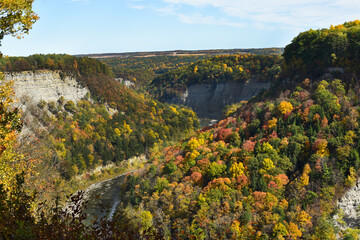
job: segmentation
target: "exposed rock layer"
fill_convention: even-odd
[[[346,224],[346,226],[342,226],[342,228],[350,227],[355,228],[360,226],[360,180],[358,180],[355,186],[354,186],[345,193],[343,197],[339,200],[337,204],[338,208],[342,210],[343,214],[344,214],[343,219]],[[335,215],[335,219],[339,218]]]
[[[44,100],[48,102],[57,100],[62,96],[67,100],[77,101],[83,98],[89,91],[85,88],[79,85],[78,81],[73,77],[65,76],[61,79],[60,71],[39,70],[37,71],[28,71],[9,73],[5,73],[5,80],[12,80],[14,83],[14,89],[17,97],[20,98],[27,96],[31,97],[34,102],[39,102],[40,100]]]
[[[245,100],[248,100],[259,93],[263,89],[267,89],[270,87],[270,83],[259,82],[251,79],[248,83],[233,82],[225,83],[203,84],[197,84],[189,86],[187,91],[180,96],[165,100],[166,102],[171,103],[184,105],[190,107],[197,113],[200,118],[220,119],[225,106]]]

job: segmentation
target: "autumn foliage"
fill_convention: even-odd
[[[44,221],[36,221],[28,207],[33,199],[19,188],[9,192],[0,188],[0,210],[7,222],[16,227],[7,229],[4,236],[37,237],[48,239],[54,237],[74,239],[118,238],[141,239],[335,239],[339,237],[355,240],[359,233],[358,229],[339,230],[333,217],[337,213],[336,200],[357,181],[360,165],[359,123],[360,119],[360,88],[358,82],[343,82],[338,78],[316,81],[305,78],[290,90],[272,91],[276,96],[272,98],[265,94],[253,100],[238,105],[239,109],[229,112],[229,116],[210,127],[205,128],[166,148],[155,147],[149,154],[150,161],[143,171],[127,175],[121,187],[120,202],[113,222],[106,222],[98,228],[85,227],[77,214],[69,215],[56,211],[50,219],[38,217]],[[61,59],[48,57],[45,65],[59,68],[66,73],[79,73],[79,78],[97,98],[94,104],[85,99],[77,103],[65,102],[43,104],[52,114],[42,120],[44,124],[55,124],[58,130],[50,134],[57,156],[62,159],[63,167],[70,177],[76,173],[104,161],[119,161],[157,144],[182,131],[190,131],[197,126],[194,113],[190,110],[176,106],[169,106],[153,100],[142,94],[130,91],[111,81],[111,73],[101,64],[85,58],[75,63],[73,57],[65,56],[72,65],[61,65]],[[302,33],[286,48],[284,55],[283,75],[289,77],[289,72],[301,70],[304,75],[317,76],[327,67],[347,67],[351,74],[356,73],[358,44],[353,38],[359,31],[359,20],[327,29]],[[158,97],[172,96],[193,82],[223,81],[231,79],[244,81],[254,73],[278,80],[277,58],[256,57],[245,55],[226,57],[221,56],[182,68],[155,79],[153,83],[154,90]],[[342,35],[349,40],[347,47],[336,49],[329,45],[331,41]],[[20,58],[3,61],[3,68],[19,67],[8,63],[19,61],[25,69],[27,60]],[[3,131],[12,139],[13,125],[3,124]],[[106,102],[119,111],[111,116],[102,103]],[[5,116],[14,112],[10,109],[4,111]],[[337,52],[329,56],[329,49]],[[0,227],[4,226],[5,221],[0,221]]]
[[[283,93],[277,98],[270,100],[249,102],[241,105],[236,114],[221,121],[210,128],[205,128],[192,137],[153,155],[153,162],[159,170],[154,174],[129,177],[128,182],[139,184],[141,195],[135,195],[130,186],[123,201],[124,206],[130,206],[134,208],[144,208],[153,214],[152,231],[165,237],[176,236],[177,240],[187,236],[208,239],[254,239],[258,238],[281,239],[321,238],[326,231],[326,239],[333,239],[335,232],[331,217],[335,208],[335,201],[344,189],[343,185],[352,186],[357,176],[356,166],[360,165],[357,133],[351,132],[352,126],[346,122],[348,112],[358,108],[359,101],[355,98],[350,99],[340,94],[333,94],[344,85],[337,80],[327,82],[322,81],[306,88],[297,86],[295,91]],[[126,208],[121,208],[118,213],[125,222],[133,219]],[[341,110],[329,111],[324,109],[334,103],[340,105]],[[169,161],[177,165],[171,173],[165,170]],[[160,188],[154,188],[159,180],[169,182]],[[359,95],[359,91],[353,92],[349,90],[348,94]],[[323,98],[320,94],[328,94],[331,98]],[[352,122],[360,120],[357,116]]]

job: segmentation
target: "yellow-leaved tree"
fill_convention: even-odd
[[[39,18],[32,10],[32,5],[34,0],[0,0],[0,41],[6,35],[10,34],[19,38],[28,33],[32,26]]]
[[[18,174],[23,170],[25,166],[23,165],[22,156],[14,151],[14,147],[16,140],[17,135],[21,128],[21,124],[20,117],[18,109],[13,107],[14,103],[13,97],[14,93],[12,87],[12,82],[4,82],[2,73],[0,73],[0,79],[1,83],[0,88],[0,184],[2,184],[6,187],[8,187],[15,177],[17,173]]]
[[[16,142],[17,135],[21,128],[21,123],[18,109],[14,107],[12,82],[4,82],[4,78],[3,73],[0,72],[0,183],[7,187],[13,182],[15,175],[28,168],[27,167],[28,162],[24,161],[24,158],[13,149]],[[30,30],[35,22],[39,19],[32,9],[33,0],[0,0],[0,44],[5,35],[11,35],[20,38]]]
[[[279,111],[283,114],[287,114],[291,112],[293,109],[293,107],[291,103],[286,101],[282,101],[279,105],[278,107]]]

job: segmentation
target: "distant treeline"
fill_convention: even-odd
[[[212,50],[203,50],[187,51],[183,50],[159,52],[146,52],[124,53],[116,54],[118,53],[87,55],[98,59],[111,67],[116,77],[130,80],[135,82],[136,87],[145,87],[158,75],[183,67],[195,62],[213,57],[213,56],[224,55],[245,54],[270,55],[281,55],[284,50],[281,48],[267,48],[263,49],[234,49]]]
[[[97,74],[102,73],[111,76],[113,75],[107,66],[96,60],[89,58],[78,58],[70,55],[62,54],[63,55],[55,54],[44,55],[40,54],[36,54],[28,57],[6,57],[0,58],[0,71],[5,72],[27,71],[44,69],[53,70],[60,70],[65,73],[76,72],[87,75],[93,74]]]
[[[151,82],[157,75],[162,74],[181,67],[186,66],[194,62],[205,59],[211,57],[208,55],[200,55],[178,56],[165,56],[144,57],[113,58],[99,59],[111,68],[116,77],[126,79],[131,81],[135,83],[137,87],[145,86]]]
[[[77,55],[81,57],[86,56],[96,58],[121,58],[136,57],[159,56],[165,56],[188,55],[197,55],[201,54],[208,55],[214,55],[237,54],[246,53],[266,55],[281,55],[285,49],[282,48],[251,48],[247,49],[226,49],[204,50],[185,50],[165,51],[143,52],[136,52],[116,53],[94,54]]]
[[[245,54],[240,55],[217,56],[204,60],[196,62],[184,67],[166,73],[157,77],[151,82],[150,89],[159,99],[164,100],[178,95],[186,90],[188,86],[198,83],[207,83],[228,82],[247,81],[253,78],[255,78],[261,81],[266,81],[270,82],[276,79],[280,71],[280,66],[282,62],[282,58],[279,56],[255,55]]]

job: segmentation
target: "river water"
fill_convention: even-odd
[[[208,118],[199,118],[200,128],[213,125],[217,123],[218,121],[219,120]]]
[[[124,179],[126,175],[132,172],[136,171],[136,170],[128,172],[113,178],[92,185],[85,190],[84,196],[84,200],[86,203],[86,207],[85,212],[88,216],[87,223],[90,223],[97,219],[105,218],[111,220],[120,201],[120,195],[122,191],[121,186]]]
[[[147,157],[143,153],[143,155],[133,157],[127,160],[124,160],[121,164],[131,169],[136,169],[122,174],[110,179],[105,180],[101,182],[93,184],[84,191],[84,195],[83,200],[86,202],[84,211],[88,217],[86,223],[91,223],[95,221],[93,220],[104,218],[111,220],[115,213],[116,209],[120,202],[120,197],[122,193],[122,184],[124,179],[127,175],[140,170],[143,165],[148,161]]]

